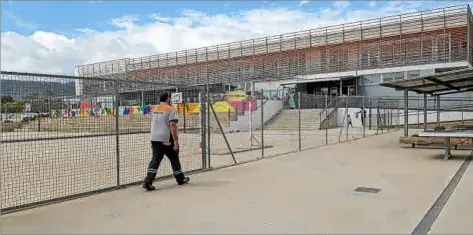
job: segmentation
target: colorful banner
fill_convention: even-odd
[[[116,114],[114,108],[96,106],[93,102],[92,104],[83,102],[85,103],[81,103],[80,109],[68,110],[65,109],[51,110],[51,117],[56,118],[90,117],[113,116]],[[252,109],[256,111],[256,100],[246,100],[242,101],[228,101],[230,102],[222,101],[216,102],[212,105],[216,113],[233,112],[237,109],[240,113],[242,110],[249,111],[249,102],[253,103],[252,104]],[[145,115],[150,114],[153,109],[154,105],[147,105],[143,106],[119,106],[118,111],[119,116],[134,115]],[[186,114],[198,114],[200,110],[200,103],[188,103],[186,104],[176,104],[172,105],[178,110],[179,115],[184,115],[184,108],[186,108]]]
[[[225,96],[225,100],[228,101],[242,101],[247,99],[247,95],[245,91],[232,91],[227,95]]]

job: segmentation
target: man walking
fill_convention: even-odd
[[[348,126],[353,128],[351,116],[349,114],[347,117]]]
[[[362,127],[363,126],[365,126],[364,122],[366,118],[366,113],[367,113],[365,109],[363,108],[361,108],[361,110],[355,114],[360,114],[361,118]]]
[[[143,188],[149,191],[155,190],[155,188],[152,184],[156,176],[159,166],[165,154],[170,162],[173,170],[173,174],[178,185],[182,185],[188,183],[190,179],[184,175],[184,174],[181,170],[181,164],[179,158],[179,146],[177,130],[177,121],[178,123],[177,111],[170,103],[170,99],[169,94],[165,93],[160,96],[160,103],[152,112],[151,138],[152,158],[149,164],[147,175],[144,181]]]

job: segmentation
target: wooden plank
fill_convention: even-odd
[[[440,137],[400,137],[400,140],[399,140],[401,144],[408,144],[423,145],[444,144],[444,138]],[[471,139],[469,138],[451,138],[451,144],[454,145],[471,145]]]

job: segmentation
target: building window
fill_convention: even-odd
[[[404,79],[404,72],[398,72],[394,73],[394,80],[400,80]]]
[[[359,85],[369,85],[370,83],[370,82],[366,76],[361,76]]]
[[[407,74],[407,78],[413,78],[419,76],[420,76],[420,71],[418,70],[414,70],[412,71],[408,71]]]
[[[383,82],[386,82],[393,81],[394,77],[394,73],[383,73],[382,76],[383,80],[382,78]]]
[[[382,79],[381,74],[369,74],[371,75],[367,75],[361,76],[360,83],[360,85],[368,85],[377,84],[381,83]]]
[[[431,69],[427,69],[425,70],[420,70],[419,72],[419,76],[431,75],[435,72]]]

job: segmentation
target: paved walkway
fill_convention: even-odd
[[[171,181],[157,183],[158,191],[146,193],[135,187],[2,216],[1,226],[2,234],[19,233],[54,233],[58,234],[99,233],[141,233],[270,233],[376,233],[405,234],[411,233],[441,193],[468,155],[470,151],[453,151],[459,157],[446,161],[442,160],[443,151],[439,149],[419,149],[401,148],[397,145],[400,132],[384,135],[326,147],[209,172],[193,175],[191,184],[183,187],[178,187]],[[471,165],[430,231],[436,233],[473,233],[473,209],[472,196],[473,170]],[[382,190],[375,194],[353,192],[356,187],[372,187]]]
[[[436,234],[473,234],[473,171],[473,167],[471,164],[470,166],[459,183],[456,190],[455,190],[434,224],[431,233]]]

